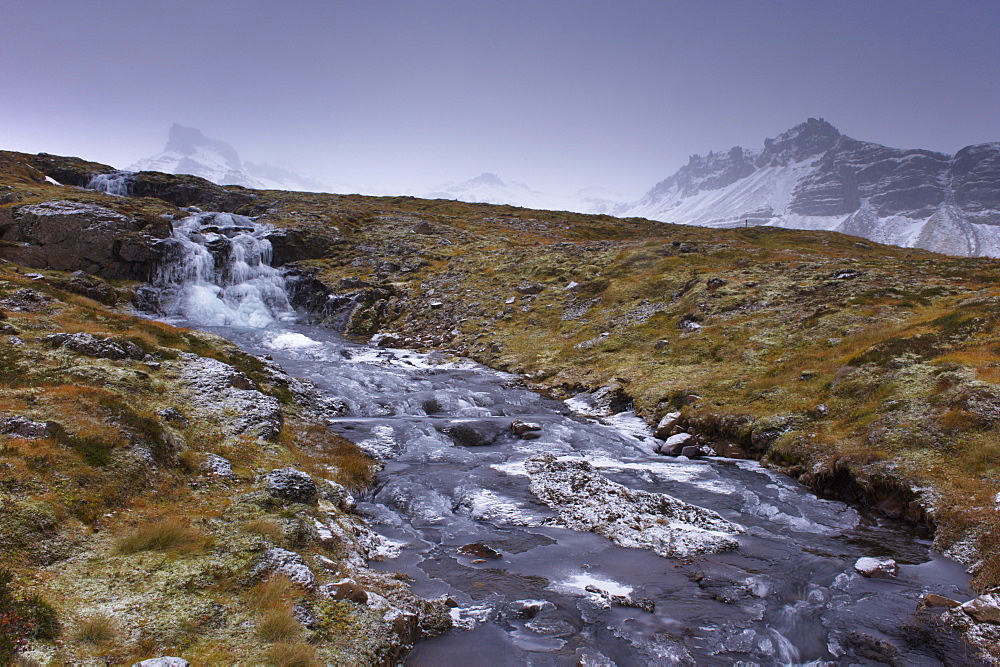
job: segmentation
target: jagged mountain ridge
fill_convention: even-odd
[[[890,244],[969,256],[1000,256],[1000,142],[968,146],[952,156],[922,149],[896,149],[847,137],[824,119],[810,119],[773,139],[766,139],[762,149],[752,150],[736,147],[724,152],[692,156],[687,165],[653,187],[640,201],[613,209],[616,215],[714,227],[766,225],[790,228],[835,230]]]
[[[324,192],[330,190],[329,186],[287,169],[266,163],[243,162],[234,147],[229,143],[205,136],[199,129],[174,124],[169,131],[167,143],[163,151],[157,155],[139,160],[130,167],[130,171],[154,171],[172,174],[187,174],[201,177],[220,185],[240,185],[249,188]]]

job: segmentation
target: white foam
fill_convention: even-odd
[[[298,349],[310,347],[321,346],[322,343],[302,334],[289,332],[278,335],[268,341],[267,345],[273,349],[284,350]]]
[[[574,575],[564,580],[550,584],[549,589],[562,593],[572,595],[593,595],[586,590],[586,586],[593,586],[612,595],[626,596],[632,592],[633,588],[616,581],[596,576],[590,573],[583,572]]]

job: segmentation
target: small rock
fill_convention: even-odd
[[[174,407],[168,407],[168,408],[158,411],[158,415],[170,422],[185,425],[189,423],[187,418]]]
[[[527,281],[523,281],[517,286],[516,291],[523,295],[536,295],[543,291],[544,286],[540,284]]]
[[[534,600],[527,599],[523,600],[515,600],[509,604],[510,613],[511,617],[519,619],[531,619],[538,615],[542,610],[554,609],[554,605],[551,602],[543,600]]]
[[[529,439],[535,439],[539,437],[539,432],[542,428],[540,424],[532,422],[527,422],[520,420],[516,420],[511,423],[510,427],[513,434],[519,438],[528,440]]]
[[[931,608],[953,608],[958,607],[962,604],[957,601],[934,593],[926,593],[920,600],[918,604],[918,609]]]
[[[502,554],[491,547],[480,542],[460,546],[458,551],[460,554],[486,560],[498,560],[502,559]]]
[[[277,469],[270,472],[265,476],[265,489],[271,496],[298,503],[314,504],[318,501],[319,493],[318,487],[308,474],[290,467],[282,469]]]
[[[411,229],[414,233],[427,235],[428,234],[432,234],[433,232],[432,226],[426,221],[422,221]]]
[[[0,335],[17,335],[21,332],[18,329],[6,322],[3,326],[0,326]]]
[[[876,578],[892,578],[897,576],[899,570],[898,565],[894,559],[881,559],[869,557],[862,557],[856,561],[854,568],[861,576]]]
[[[727,281],[721,278],[715,277],[707,280],[707,286],[709,290],[713,290],[718,288],[727,284]]]
[[[336,600],[347,600],[361,604],[366,604],[368,601],[368,594],[362,586],[351,578],[345,578],[338,581],[321,586],[318,591],[321,596]]]
[[[655,350],[660,351],[666,349],[669,345],[669,341],[665,339],[660,339],[655,342],[653,346]]]
[[[442,308],[445,304],[441,301],[431,301],[428,306],[432,309],[438,309]]]
[[[329,480],[321,480],[319,485],[321,496],[326,500],[345,512],[353,511],[356,506],[356,500],[352,494],[342,485],[336,482]]]
[[[703,451],[701,446],[695,445],[691,445],[682,447],[680,455],[689,458],[699,458],[704,455]]]
[[[162,657],[152,658],[136,663],[135,667],[189,667],[190,663],[183,658],[170,656],[166,656]]]

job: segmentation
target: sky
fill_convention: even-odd
[[[163,149],[171,124],[188,125],[235,146],[244,160],[273,162],[326,182],[349,183],[374,191],[418,194],[489,171],[547,193],[567,194],[595,185],[634,199],[687,162],[688,156],[738,145],[753,148],[810,117],[823,117],[849,136],[901,148],[925,148],[951,153],[969,144],[1000,140],[1000,55],[994,30],[1000,23],[1000,1],[961,1],[645,0],[282,0],[0,0],[0,149],[74,155],[124,168]]]

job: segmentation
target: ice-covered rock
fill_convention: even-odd
[[[898,565],[894,559],[883,559],[868,557],[863,557],[858,559],[854,565],[854,568],[857,572],[866,577],[885,578],[891,578],[897,576],[899,570]]]
[[[590,531],[607,537],[621,546],[649,549],[660,555],[668,557],[737,549],[738,543],[734,535],[744,532],[744,528],[723,518],[714,511],[686,503],[668,495],[632,489],[607,479],[585,460],[559,459],[551,455],[539,455],[526,460],[525,468],[531,480],[530,490],[541,500],[559,514],[559,523],[575,530]]]
[[[235,477],[231,462],[223,457],[216,454],[209,454],[202,465],[202,469],[210,474],[220,477],[227,478],[231,478]]]
[[[183,658],[170,656],[165,656],[161,657],[153,658],[136,663],[136,667],[189,667],[190,663]]]

